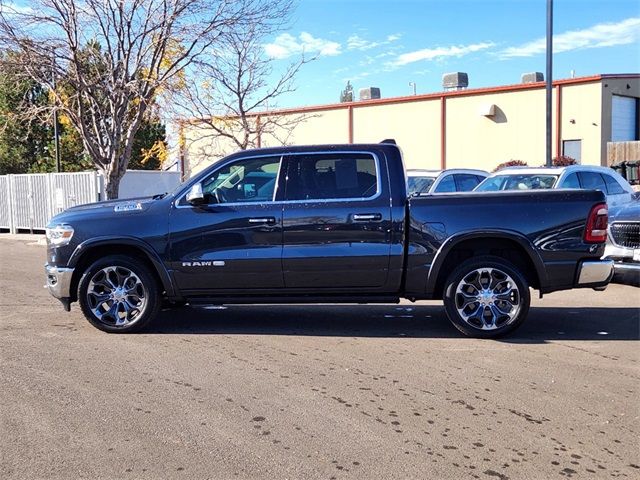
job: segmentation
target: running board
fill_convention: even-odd
[[[400,303],[400,298],[396,296],[382,296],[378,295],[366,296],[302,296],[231,296],[209,297],[187,297],[188,303],[192,305],[211,305],[234,304],[336,304],[386,304],[390,303],[395,304]]]

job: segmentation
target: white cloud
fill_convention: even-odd
[[[352,34],[347,40],[347,48],[350,50],[358,49],[356,50],[368,50],[377,47],[389,44],[401,38],[401,34],[396,34],[388,35],[384,41],[371,41],[363,38],[356,34]]]
[[[295,55],[310,53],[322,56],[335,56],[341,53],[341,45],[336,42],[324,39],[313,37],[310,33],[302,32],[297,38],[288,33],[284,33],[277,36],[273,43],[266,44],[264,48],[267,55],[272,58],[279,59],[283,59]]]
[[[595,25],[586,29],[564,32],[553,37],[553,52],[558,53],[580,49],[596,48],[630,44],[640,42],[640,17],[634,17],[615,23],[603,23]],[[544,53],[546,49],[546,38],[541,38],[518,46],[507,48],[498,53],[501,58],[528,57]]]
[[[447,57],[461,57],[465,55],[493,47],[495,44],[491,42],[485,42],[463,46],[454,46],[430,48],[424,49],[402,54],[390,63],[393,66],[401,66],[424,60],[435,60]]]

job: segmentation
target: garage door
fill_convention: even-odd
[[[638,140],[637,109],[638,100],[635,98],[616,95],[612,95],[612,137],[611,141],[615,142],[632,141]]]

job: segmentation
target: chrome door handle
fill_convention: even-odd
[[[265,223],[270,224],[274,224],[275,222],[275,217],[261,217],[257,218],[249,218],[249,223],[254,224],[263,224]]]
[[[374,221],[379,221],[382,219],[382,215],[379,213],[374,213],[370,214],[354,214],[352,215],[353,221],[359,222]]]

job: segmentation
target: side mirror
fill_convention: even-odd
[[[192,186],[190,190],[186,196],[186,201],[193,205],[202,205],[205,201],[201,183],[197,183]]]

